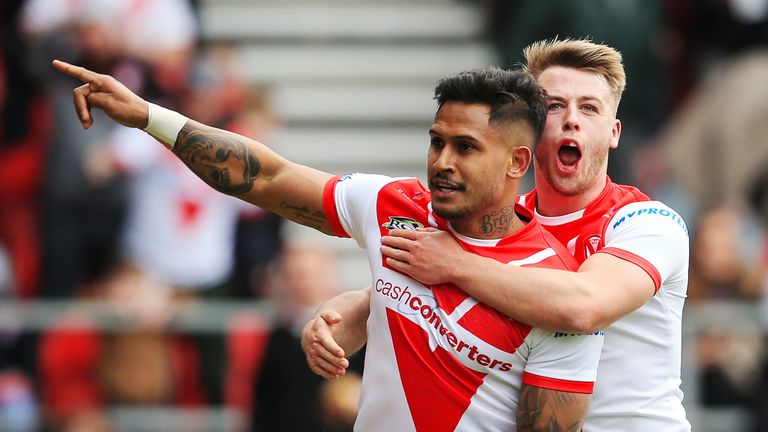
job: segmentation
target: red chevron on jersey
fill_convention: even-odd
[[[484,304],[477,304],[459,319],[458,324],[476,335],[486,342],[500,350],[510,353],[514,353],[531,331],[531,327],[527,325],[509,319],[494,309]],[[491,361],[483,361],[487,364]]]
[[[456,308],[468,297],[466,293],[462,291],[452,284],[440,284],[442,285],[431,286],[436,299],[437,304],[448,314],[452,314]]]
[[[460,363],[453,355],[439,346],[433,351],[429,346],[427,333],[418,325],[391,310],[387,310],[387,314],[400,376],[411,413],[417,431],[453,431],[469,405],[472,397],[476,392],[486,374],[472,370]]]

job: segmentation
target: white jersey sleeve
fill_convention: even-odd
[[[654,281],[657,292],[660,288],[663,282],[671,278],[687,275],[689,249],[688,230],[682,218],[672,209],[659,201],[644,201],[631,203],[619,209],[607,225],[604,235],[604,247],[597,252],[608,253],[633,263],[644,269]]]
[[[363,174],[357,173],[334,178],[328,181],[324,193],[324,210],[332,226],[338,227],[336,234],[340,236],[348,236],[356,240],[360,248],[366,248],[365,239],[365,223],[376,202],[379,192],[383,186],[394,180],[390,177],[379,175]]]
[[[597,374],[597,370],[604,338],[604,330],[591,334],[582,334],[555,332],[534,328],[526,339],[525,347],[528,351],[528,357],[523,376],[523,384],[560,391],[580,393],[592,393]]]

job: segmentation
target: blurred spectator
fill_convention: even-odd
[[[127,214],[119,248],[120,261],[149,275],[177,291],[202,293],[220,288],[226,284],[234,263],[234,235],[239,216],[244,215],[250,219],[260,219],[266,212],[247,203],[216,192],[186,168],[180,160],[146,133],[115,126],[101,145],[91,152],[85,162],[85,175],[96,183],[104,183],[119,173],[125,174],[128,186]],[[261,139],[274,132],[275,126],[264,103],[251,97],[251,92],[234,71],[233,58],[227,47],[217,46],[202,52],[191,66],[192,71],[190,86],[184,93],[178,95],[180,110],[213,125]],[[260,237],[249,237],[248,242],[263,243]]]
[[[21,372],[5,371],[0,374],[0,430],[8,432],[32,432],[38,430],[38,410],[36,397],[33,389],[33,385],[29,378]]]
[[[728,406],[746,408],[753,404],[754,399],[764,391],[761,380],[762,372],[762,363],[765,357],[762,337],[757,333],[731,328],[710,328],[700,335],[697,341],[697,360],[699,364],[700,394],[700,401],[704,406],[712,408]]]
[[[184,57],[192,53],[198,33],[198,26],[191,0],[148,0],[128,1],[100,0],[27,0],[24,6],[24,27],[27,32],[34,34],[43,34],[70,28],[77,27],[79,34],[79,43],[83,44],[86,50],[104,52],[119,52],[123,56],[136,58],[150,64],[164,64],[181,59],[184,67]]]
[[[270,221],[263,211],[240,200],[218,193],[187,169],[179,159],[147,134],[137,130],[114,127],[101,145],[90,152],[85,162],[85,176],[98,184],[109,182],[118,172],[124,175],[128,189],[124,227],[117,248],[117,269],[107,278],[124,279],[124,275],[135,273],[156,282],[157,288],[170,291],[177,303],[230,297],[233,291],[231,280],[235,266],[235,235],[241,217],[247,221],[241,224],[252,228],[240,243],[260,245],[261,254],[255,258],[265,265],[279,252],[279,232],[272,231],[272,226],[260,223]],[[178,94],[180,110],[194,115],[210,124],[258,137],[273,132],[272,124],[263,118],[268,116],[266,106],[253,104],[248,89],[233,71],[227,47],[215,47],[202,53],[192,67],[191,86],[186,92]],[[188,335],[196,343],[207,403],[218,405],[224,401],[223,387],[227,356],[226,339],[222,333]],[[253,270],[257,263],[252,256],[244,255],[242,271],[246,273]],[[129,335],[133,345],[138,347],[140,335]],[[242,290],[251,293],[259,291],[257,286]],[[252,282],[246,275],[245,283]]]
[[[29,345],[33,340],[28,333],[23,332],[21,317],[19,313],[8,307],[0,305],[0,431],[17,432],[30,432],[38,430],[38,399],[33,378],[34,352]],[[9,258],[0,241],[0,302],[12,298],[13,294],[12,290],[13,282]]]
[[[710,306],[721,302],[751,304],[758,303],[763,296],[762,290],[767,278],[763,259],[766,255],[765,244],[765,227],[746,205],[740,205],[732,200],[700,215],[698,223],[692,235],[689,298],[692,306],[702,302],[708,302]],[[745,317],[735,320],[718,316],[697,322],[696,349],[697,374],[699,393],[693,396],[706,408],[738,407],[743,409],[759,405],[763,394],[766,355],[761,330]]]
[[[235,236],[239,231],[238,291],[246,297],[261,292],[259,268],[267,265],[279,251],[280,235],[275,219],[256,208],[217,193],[183,167],[181,161],[146,134],[115,127],[113,123],[96,117],[94,127],[85,134],[71,115],[71,83],[56,75],[48,77],[50,57],[72,58],[99,71],[114,74],[138,93],[212,124],[270,142],[264,135],[273,132],[275,123],[262,99],[255,99],[238,74],[231,49],[218,46],[195,59],[197,24],[188,0],[121,2],[109,0],[29,0],[23,7],[22,26],[31,43],[37,46],[28,60],[46,80],[55,106],[54,135],[46,165],[43,295],[67,298],[84,289],[92,296],[108,298],[135,285],[136,295],[150,287],[174,303],[231,295],[230,282],[235,266]],[[98,325],[87,323],[85,332],[75,333],[54,329],[43,337],[40,359],[46,396],[57,424],[104,423],[100,410],[104,403],[170,403],[180,401],[176,392],[183,392],[197,401],[218,404],[224,401],[223,388],[229,351],[236,351],[238,364],[258,351],[235,347],[221,334],[169,335],[161,325],[150,332],[140,330],[109,334],[98,331]],[[87,397],[73,416],[65,405],[77,403],[78,397],[64,398],[72,375],[80,374]],[[73,368],[57,367],[67,347],[80,341],[84,344],[84,355],[69,362]],[[177,386],[184,382],[197,382],[203,390],[187,391]],[[178,357],[188,359],[180,372],[176,366]],[[142,365],[155,373],[141,376]],[[229,384],[228,392],[238,394],[237,387]],[[245,332],[233,327],[233,338]]]
[[[671,80],[669,99],[675,108],[686,99],[689,94],[706,75],[717,69],[732,57],[737,56],[748,50],[764,47],[768,44],[768,3],[764,0],[685,0],[683,1],[664,1],[666,12],[665,42],[663,49]]]
[[[2,164],[0,171],[0,240],[8,250],[13,277],[14,297],[26,299],[33,298],[37,293],[40,271],[40,187],[43,174],[43,157],[51,132],[51,117],[50,106],[38,82],[30,76],[24,65],[23,56],[27,47],[18,33],[17,19],[21,2],[11,1],[0,5],[0,106],[0,160]]]
[[[76,60],[97,70],[118,75],[134,90],[148,97],[177,96],[187,88],[187,61],[196,41],[197,25],[190,4],[184,0],[164,0],[133,2],[119,2],[107,0],[29,0],[24,4],[21,14],[21,27],[33,49],[29,50],[26,64],[42,78],[53,101],[54,110],[53,137],[45,160],[43,230],[43,269],[40,291],[44,296],[59,297],[71,296],[78,284],[96,279],[108,270],[114,258],[114,250],[125,204],[125,183],[121,177],[102,178],[89,176],[86,167],[93,162],[94,153],[108,137],[114,125],[102,118],[86,133],[71,115],[71,81],[51,72],[50,58],[60,57]]]
[[[151,276],[174,290],[190,294],[218,288],[226,283],[233,266],[234,240],[235,228],[240,211],[254,208],[243,202],[215,191],[188,170],[178,158],[144,132],[119,127],[109,136],[109,145],[104,147],[110,166],[91,166],[91,176],[107,176],[114,165],[126,173],[129,187],[125,224],[118,249],[120,258],[123,263]]]
[[[765,84],[765,78],[768,74],[768,50],[757,50],[735,57],[699,86],[681,109],[672,119],[659,140],[659,144],[664,148],[669,166],[687,190],[691,192],[700,207],[704,210],[732,201],[745,201],[749,193],[764,179],[763,175],[768,169],[768,124],[764,120],[768,114],[768,88]]]
[[[279,321],[269,336],[265,356],[256,379],[252,431],[351,431],[356,415],[361,381],[360,374],[364,354],[357,354],[351,359],[352,367],[341,380],[327,381],[311,372],[307,365],[300,343],[302,328],[320,304],[339,293],[335,258],[329,250],[316,245],[297,244],[286,246],[270,285],[271,293],[277,303]]]
[[[33,299],[37,293],[40,270],[40,228],[39,207],[40,179],[42,175],[42,157],[50,132],[50,108],[37,82],[25,71],[22,59],[25,48],[16,24],[22,1],[11,0],[0,4],[0,301]],[[38,403],[34,370],[34,336],[23,328],[22,319],[13,309],[0,306],[0,430],[11,432],[29,432],[38,430]]]
[[[168,337],[166,326],[173,313],[171,292],[161,284],[141,273],[125,271],[107,283],[91,285],[80,292],[82,300],[100,301],[111,312],[103,317],[117,321],[98,322],[79,316],[74,312],[58,319],[41,338],[39,361],[42,392],[47,422],[54,430],[99,432],[111,430],[105,407],[110,404],[125,405],[174,404],[185,406],[200,406],[206,402],[199,376],[199,367],[194,347],[183,338]],[[120,330],[113,333],[102,331],[103,324],[111,324]]]
[[[98,120],[86,134],[71,116],[71,83],[55,75],[47,79],[56,109],[54,135],[46,165],[43,295],[68,298],[91,282],[107,280],[98,295],[108,297],[132,289],[136,295],[151,289],[158,296],[176,299],[189,296],[189,290],[222,286],[231,272],[234,228],[241,205],[230,199],[227,203],[194,176],[175,175],[181,162],[146,135],[124,136],[110,121]],[[162,326],[149,331],[140,330],[103,335],[96,326],[80,335],[54,329],[44,336],[40,355],[44,389],[54,418],[62,424],[104,423],[100,410],[104,403],[145,403],[178,402],[190,397],[198,403],[220,401],[222,360],[211,365],[208,356],[223,357],[223,342],[204,350],[182,337],[171,337]],[[97,70],[120,75],[136,92],[182,110],[189,96],[189,59],[195,47],[197,27],[189,2],[182,0],[161,0],[145,2],[29,0],[23,10],[22,27],[39,48],[29,60],[43,77],[48,74],[50,57],[74,55]],[[80,340],[85,344],[84,355],[69,362],[60,361],[68,346]],[[182,383],[201,379],[201,370],[216,372],[203,375],[208,391],[190,391]],[[85,392],[70,391],[68,383],[80,381]],[[64,395],[85,393],[83,404],[77,406],[79,398]],[[170,367],[184,357],[184,367]],[[186,296],[177,294],[182,287],[188,289]],[[219,109],[210,111],[211,115],[221,115]]]
[[[762,289],[765,276],[761,260],[765,253],[762,241],[766,231],[746,208],[732,205],[714,208],[700,216],[699,222],[692,236],[690,278],[688,294],[691,301],[717,300],[758,300],[763,296]]]

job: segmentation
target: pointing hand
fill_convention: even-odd
[[[56,69],[85,83],[73,91],[73,99],[76,113],[85,130],[93,125],[93,118],[90,110],[95,107],[102,110],[110,117],[121,125],[137,128],[146,128],[148,121],[148,105],[146,101],[128,89],[121,83],[111,76],[96,73],[87,69],[55,59],[52,63]]]

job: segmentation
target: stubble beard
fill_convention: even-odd
[[[600,149],[598,153],[594,154],[589,165],[579,173],[577,172],[576,176],[563,178],[556,174],[556,166],[546,170],[545,175],[550,186],[557,194],[569,197],[576,196],[584,192],[589,186],[601,173],[601,168],[608,157],[609,147],[606,145]],[[547,166],[540,162],[539,166]]]
[[[449,222],[458,221],[466,218],[473,214],[475,210],[468,206],[455,209],[451,209],[443,208],[436,206],[433,202],[433,210],[436,215],[445,220]]]
[[[456,208],[443,208],[438,204],[433,201],[432,206],[433,211],[436,215],[445,220],[453,223],[465,220],[472,217],[478,216],[479,209],[486,207],[488,207],[488,205],[496,194],[497,187],[492,187],[488,190],[483,192],[475,203]],[[463,193],[467,194],[466,189]]]

